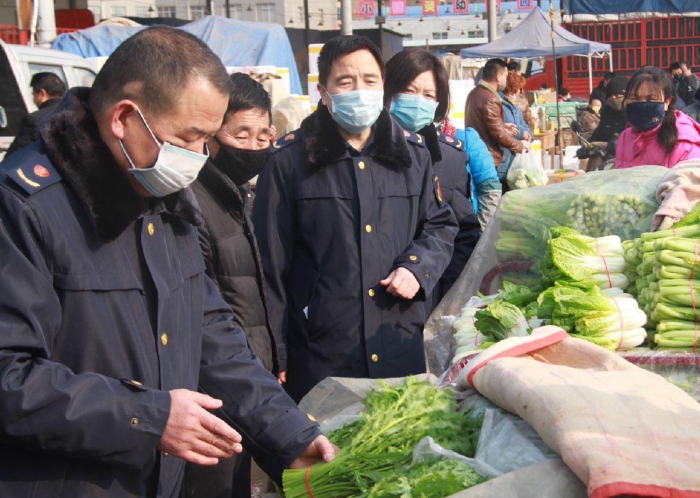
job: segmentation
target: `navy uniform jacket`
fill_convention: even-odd
[[[41,139],[3,162],[0,184],[0,453],[0,497],[178,496],[185,461],[156,451],[170,412],[170,389],[183,388],[205,392],[224,401],[224,409],[217,414],[244,434],[244,444],[266,470],[277,476],[319,433],[248,349],[243,333],[230,325],[232,314],[206,275],[195,228],[189,223],[199,221],[189,190],[148,203],[135,192],[98,134],[96,123],[87,108],[88,89],[72,90],[52,116],[40,128]]]
[[[480,226],[472,205],[470,180],[467,170],[468,155],[464,149],[462,141],[440,132],[431,124],[418,132],[424,137],[426,145],[431,155],[434,173],[438,176],[443,198],[453,211],[460,227],[454,242],[454,252],[451,260],[440,280],[439,286],[435,289],[433,305],[436,306],[456,281],[467,264],[480,236]]]
[[[320,105],[318,110],[304,121],[301,128],[275,144],[269,164],[258,178],[253,219],[269,290],[271,320],[286,339],[288,361],[287,390],[297,401],[318,382],[329,376],[384,378],[424,372],[426,367],[422,333],[426,310],[423,300],[430,296],[450,260],[457,226],[454,216],[448,206],[437,199],[439,192],[432,173],[430,157],[420,136],[403,131],[385,110],[374,125],[372,144],[366,151],[351,154],[325,106]],[[412,271],[421,286],[419,294],[411,301],[390,296],[379,282],[400,266]]]

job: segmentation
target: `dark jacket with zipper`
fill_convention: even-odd
[[[454,241],[454,249],[452,259],[442,276],[434,294],[433,307],[437,305],[456,281],[467,264],[480,236],[480,226],[470,198],[471,188],[469,176],[467,169],[468,156],[464,149],[461,141],[436,130],[432,124],[419,131],[425,140],[425,144],[431,155],[433,170],[438,177],[444,202],[448,204],[453,211],[459,226],[459,230]]]
[[[204,223],[198,227],[199,238],[206,266],[206,273],[218,287],[224,299],[232,308],[235,324],[243,329],[251,349],[261,360],[266,369],[276,374],[286,368],[286,359],[282,339],[274,337],[269,322],[266,295],[262,265],[250,218],[247,212],[247,197],[246,186],[238,186],[209,160],[192,186],[204,218]]]
[[[258,178],[253,219],[269,289],[270,315],[274,327],[281,331],[286,340],[288,363],[286,389],[297,401],[318,382],[329,376],[382,378],[402,376],[424,372],[426,367],[422,331],[426,315],[425,299],[431,295],[451,258],[457,226],[454,216],[447,205],[437,200],[437,184],[432,173],[430,157],[419,135],[403,131],[385,109],[374,125],[371,145],[362,152],[352,151],[340,134],[326,107],[322,105],[303,122],[301,128],[275,143],[270,162]],[[389,295],[379,282],[399,267],[404,267],[413,273],[421,287],[417,296],[410,301]]]
[[[267,472],[277,477],[319,433],[317,426],[309,421],[249,351],[242,331],[231,325],[231,312],[206,274],[194,224],[202,222],[190,189],[163,198],[147,200],[139,196],[99,135],[97,124],[87,106],[89,89],[71,89],[53,115],[40,126],[41,139],[3,162],[0,183],[0,308],[3,312],[0,322],[0,497],[171,497],[179,494],[186,462],[156,450],[170,414],[170,389],[201,390],[224,402],[217,415],[242,433],[244,445]]]

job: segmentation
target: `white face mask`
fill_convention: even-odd
[[[171,144],[167,142],[161,143],[152,131],[138,107],[135,108],[154,140],[161,150],[155,163],[152,167],[143,169],[136,168],[120,139],[119,143],[131,167],[128,171],[135,177],[145,190],[155,197],[163,197],[186,188],[195,180],[209,157],[208,148],[206,154],[197,153]]]

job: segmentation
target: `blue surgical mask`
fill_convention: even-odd
[[[626,110],[627,120],[631,123],[633,127],[641,131],[649,131],[660,125],[664,121],[665,115],[664,102],[634,102],[626,104]]]
[[[383,91],[359,90],[333,95],[328,93],[332,106],[330,110],[331,115],[336,123],[342,128],[348,132],[354,134],[360,133],[370,127],[375,123],[383,109]]]
[[[208,148],[206,154],[200,154],[171,144],[167,142],[161,143],[152,131],[141,112],[137,106],[136,110],[153,139],[161,150],[154,165],[149,168],[136,168],[132,160],[124,147],[123,142],[119,141],[121,147],[131,167],[128,171],[133,175],[145,190],[155,197],[163,197],[186,188],[196,179],[208,158]]]
[[[416,132],[433,122],[438,103],[417,95],[402,94],[398,94],[393,97],[391,105],[391,114],[404,129],[412,132]]]

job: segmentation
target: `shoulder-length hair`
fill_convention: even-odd
[[[438,104],[435,114],[434,121],[439,122],[445,119],[448,111],[450,98],[448,76],[446,69],[435,55],[425,49],[411,48],[398,53],[389,60],[386,67],[386,77],[384,87],[384,101],[385,107],[390,108],[392,98],[397,94],[405,92],[410,84],[421,74],[430,70],[434,75],[436,86],[436,96]]]

